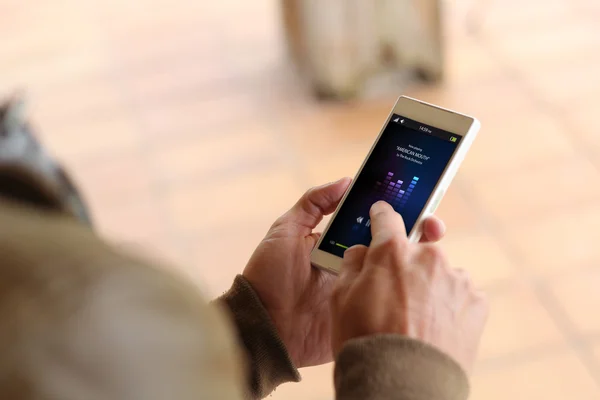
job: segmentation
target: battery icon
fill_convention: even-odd
[[[450,137],[450,142],[456,142],[457,140],[457,138],[455,137]]]

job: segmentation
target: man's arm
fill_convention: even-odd
[[[335,373],[336,400],[400,399],[405,400],[465,400],[468,395],[468,381],[465,374],[455,361],[443,353],[425,343],[397,335],[381,335],[350,340],[343,348],[336,360]],[[237,329],[240,345],[245,348],[249,363],[247,399],[260,399],[271,393],[278,385],[288,382],[299,382],[300,376],[290,359],[288,353],[268,315],[250,284],[242,276],[238,276],[230,290],[218,299],[229,310]]]
[[[334,382],[337,400],[376,400],[387,399],[410,400],[467,400],[469,393],[469,388],[467,376],[456,362],[444,353],[422,342],[398,335],[389,334],[354,339],[348,342],[338,356],[336,361]]]
[[[475,289],[466,271],[452,269],[440,248],[430,244],[409,243],[401,216],[388,203],[376,202],[370,210],[372,239],[369,247],[355,246],[345,251],[341,272],[332,296],[332,345],[337,361],[335,380],[339,400],[373,399],[432,400],[465,400],[469,394],[466,373],[473,365],[488,312],[487,302],[483,294]]]

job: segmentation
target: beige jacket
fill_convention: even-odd
[[[173,268],[158,266],[117,250],[103,242],[88,226],[91,220],[82,198],[68,176],[35,139],[24,118],[20,101],[0,105],[0,399],[21,400],[187,400],[210,399],[227,400],[258,399],[266,396],[282,383],[299,381],[300,377],[257,294],[243,277],[237,276],[231,289],[211,306],[206,303],[197,287],[173,273]],[[337,399],[465,400],[469,391],[466,376],[452,359],[425,344],[395,335],[357,339],[347,344],[337,358],[334,379]]]
[[[256,399],[265,397],[281,383],[299,381],[300,377],[258,297],[248,282],[241,276],[237,277],[231,289],[212,306],[208,306],[197,288],[171,271],[120,252],[104,243],[88,228],[68,216],[22,207],[0,200],[0,389],[0,398],[19,400],[129,400]],[[356,339],[345,347],[336,361],[334,381],[337,399],[465,400],[469,394],[466,376],[452,359],[425,344],[395,335]]]

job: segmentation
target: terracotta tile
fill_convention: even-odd
[[[12,13],[11,23],[4,25],[0,29],[2,33],[0,44],[3,49],[3,53],[0,57],[0,65],[9,68],[19,64],[25,66],[34,59],[41,61],[47,57],[51,57],[57,54],[61,55],[68,51],[75,49],[83,51],[88,48],[99,44],[99,37],[97,27],[89,23],[85,15],[88,11],[79,9],[77,4],[65,5],[70,11],[65,13],[60,5],[40,4],[35,10],[25,10],[21,9],[22,13],[16,12]],[[55,29],[58,25],[62,29]]]
[[[600,365],[600,342],[596,341],[595,341],[593,345],[591,345],[591,351],[595,359],[597,364]]]
[[[250,7],[242,2],[225,0],[216,4],[201,4],[187,0],[174,3],[162,0],[153,0],[148,7],[148,2],[124,4],[114,0],[107,0],[108,4],[103,10],[105,19],[116,21],[110,27],[118,33],[123,34],[140,31],[142,39],[147,34],[156,32],[165,33],[183,28],[194,27],[202,33],[212,32],[214,37],[216,32],[221,33],[235,23],[250,34],[255,27],[259,31],[262,25],[266,22],[274,24],[272,15],[275,4],[270,1],[256,1],[254,7]],[[126,40],[128,36],[120,36],[121,40]],[[251,25],[246,21],[252,21]],[[249,18],[245,20],[242,16]],[[147,35],[152,39],[152,35]]]
[[[531,26],[531,19],[527,28],[511,30],[495,37],[494,43],[501,53],[503,58],[507,60],[511,65],[528,74],[536,74],[540,71],[568,66],[575,60],[588,60],[600,47],[599,29],[593,20],[584,20],[576,14],[572,5],[565,2],[555,3],[554,13],[562,13],[560,25],[555,24],[553,19],[547,20],[540,26]]]
[[[333,364],[328,364],[318,367],[304,368],[301,370],[302,380],[301,384],[286,384],[279,387],[270,397],[272,400],[282,400],[335,399],[333,383]]]
[[[497,124],[501,126],[517,116],[522,115],[530,115],[537,107],[524,87],[510,76],[476,82],[448,82],[440,86],[415,85],[408,88],[403,94],[466,114],[474,116],[482,122],[482,128],[487,129]]]
[[[178,56],[185,59],[179,62],[169,59],[169,54],[162,54],[158,61],[150,60],[143,60],[143,64],[139,66],[127,67],[124,73],[126,77],[126,85],[132,96],[142,102],[152,102],[164,104],[170,99],[177,99],[181,95],[191,96],[196,93],[209,92],[209,91],[222,92],[231,88],[231,72],[226,70],[224,64],[217,59],[209,63],[194,62],[187,57]],[[165,57],[169,62],[164,61]],[[210,53],[205,56],[210,57]]]
[[[67,160],[81,159],[101,154],[129,152],[138,150],[141,142],[137,123],[128,112],[120,112],[100,118],[80,118],[68,121],[44,120],[33,120],[43,141],[56,155]]]
[[[511,0],[500,3],[492,2],[484,3],[478,8],[482,10],[481,15],[483,29],[487,37],[499,38],[515,36],[519,36],[524,37],[524,41],[534,32],[538,30],[553,27],[557,29],[556,21],[569,21],[576,18],[576,10],[569,1],[561,0],[551,0],[547,1],[535,0],[524,3],[517,0]],[[514,13],[514,7],[519,7],[520,13]],[[531,51],[535,51],[534,47]]]
[[[223,96],[224,89],[230,89],[237,84],[236,79],[228,68],[224,58],[224,45],[221,40],[215,40],[214,33],[202,25],[200,28],[197,24],[189,26],[175,26],[168,29],[156,29],[155,25],[147,29],[130,29],[123,33],[115,33],[114,52],[121,62],[120,72],[123,79],[123,84],[134,98],[142,102],[169,103],[170,99],[181,100],[177,98],[184,95],[190,97],[205,94],[206,97],[218,97]]]
[[[42,121],[58,121],[63,122],[71,120],[84,120],[93,121],[98,119],[113,118],[113,114],[121,115],[129,110],[129,104],[118,81],[103,71],[90,71],[89,74],[97,74],[98,76],[69,77],[68,73],[69,69],[63,70],[57,65],[55,75],[51,79],[56,80],[32,87],[29,94],[34,104],[34,115]]]
[[[497,294],[490,298],[490,315],[481,344],[480,353],[480,359],[484,360],[502,356],[514,355],[527,350],[538,349],[561,344],[563,339],[560,332],[552,319],[530,290],[519,285],[515,285],[514,289],[505,293]]]
[[[113,87],[106,81],[113,65],[113,61],[104,49],[88,44],[84,49],[70,50],[60,50],[32,48],[29,53],[19,54],[8,52],[10,59],[2,63],[0,81],[4,90],[17,89],[26,90],[32,102],[39,103],[40,108],[45,107],[50,110],[52,97],[72,99],[84,97],[93,94],[85,99],[102,103],[103,99],[114,97],[106,88],[99,88],[97,82],[95,88],[93,82],[103,81],[104,86]],[[89,86],[87,91],[82,93],[81,86]],[[23,45],[16,41],[17,45]],[[40,101],[43,96],[44,102]]]
[[[153,198],[157,182],[154,171],[150,166],[145,155],[142,151],[131,151],[120,154],[114,152],[108,157],[92,162],[84,160],[76,160],[67,164],[66,167],[77,183],[94,209],[99,208],[105,208],[109,209],[113,206],[118,207],[131,201],[146,197]]]
[[[146,243],[153,244],[160,238],[164,238],[167,233],[167,227],[164,222],[164,211],[161,205],[154,199],[146,197],[122,205],[95,209],[93,216],[95,219],[99,232],[108,239],[116,242],[129,243],[144,246]]]
[[[579,140],[584,148],[596,154],[600,154],[600,128],[597,123],[597,110],[600,109],[600,102],[597,98],[591,98],[584,104],[572,105],[565,113],[565,117],[571,127],[571,135]]]
[[[570,161],[545,164],[520,171],[496,176],[492,179],[486,178],[471,181],[471,191],[482,209],[490,213],[499,224],[510,225],[524,221],[536,220],[563,210],[567,208],[596,204],[600,204],[600,172],[597,168],[584,158],[579,157]]]
[[[576,158],[577,154],[575,149],[560,125],[556,120],[537,111],[526,112],[507,115],[501,120],[487,120],[482,118],[482,128],[470,151],[461,167],[461,173],[466,178],[483,180],[494,174],[520,173],[525,169],[538,165],[546,165],[551,162],[558,162]]]
[[[194,235],[187,239],[192,250],[192,263],[187,265],[188,275],[193,277],[204,289],[206,293],[212,297],[218,296],[225,292],[231,285],[236,275],[242,272],[254,251],[264,237],[270,227],[270,223],[265,222],[250,224],[232,224],[210,234]]]
[[[549,68],[532,73],[527,76],[528,81],[538,97],[546,102],[560,106],[569,106],[577,104],[585,104],[587,99],[596,98],[600,90],[600,78],[597,73],[600,66],[600,57],[595,56],[592,58],[577,58],[567,65],[554,68]]]
[[[453,109],[461,101],[459,100],[464,97],[455,92],[455,86],[451,86],[451,82],[444,85],[430,85],[414,83],[409,85],[401,94],[414,98],[449,109]],[[467,111],[463,111],[463,113],[468,113]]]
[[[112,240],[114,248],[126,254],[156,266],[181,275],[185,278],[195,282],[197,277],[189,275],[189,266],[192,265],[190,259],[187,249],[182,246],[180,242],[167,234],[162,236],[150,237],[134,241],[128,240]]]
[[[455,233],[451,229],[446,238],[441,241],[441,247],[445,250],[452,267],[463,269],[469,272],[475,284],[479,287],[487,287],[497,283],[507,282],[515,278],[516,274],[516,269],[498,240],[488,233],[481,231],[477,231],[469,233]]]
[[[146,104],[143,99],[139,99],[139,117],[147,141],[154,147],[160,147],[171,140],[212,134],[217,135],[224,130],[231,130],[232,126],[241,127],[249,120],[251,125],[264,116],[257,107],[256,100],[251,93],[228,93],[222,97],[201,97],[197,95],[181,96],[156,103],[150,99]]]
[[[597,399],[600,393],[594,380],[589,372],[573,352],[565,352],[561,354],[547,356],[517,365],[500,368],[481,375],[476,375],[472,380],[472,393],[470,398],[474,400],[523,400],[536,399],[559,400],[575,396],[579,399],[586,400]]]
[[[354,178],[368,153],[372,145],[372,141],[362,141],[364,142],[343,146],[342,154],[334,154],[330,156],[326,156],[310,154],[302,154],[299,158],[307,172],[309,181],[311,185],[319,185],[328,182],[334,181],[346,176]]]
[[[170,14],[169,12],[159,13],[154,10],[145,9],[142,3],[129,5],[134,12],[119,16],[117,10],[108,9],[106,13],[113,14],[106,17],[114,22],[108,27],[107,36],[111,39],[110,43],[112,51],[123,61],[126,72],[130,67],[142,67],[147,63],[146,68],[151,70],[172,61],[194,61],[201,55],[215,54],[223,46],[215,39],[218,23],[205,9],[203,13],[193,9],[194,5],[179,3],[174,7],[181,6],[187,8],[190,14],[182,13]],[[213,60],[204,60],[207,64]]]
[[[594,0],[581,0],[577,2],[578,9],[583,16],[587,16],[592,18],[597,17],[600,13],[600,4]]]
[[[597,232],[600,225],[600,208],[596,207],[578,208],[574,206],[560,213],[537,222],[517,224],[506,228],[506,237],[520,254],[526,267],[538,274],[547,274],[569,268],[575,265],[588,265],[600,262],[600,250],[597,243]]]
[[[472,85],[480,82],[491,81],[498,79],[504,79],[507,73],[503,65],[495,58],[493,53],[485,45],[478,41],[463,37],[460,41],[456,40],[449,40],[447,44],[448,48],[446,58],[447,78],[453,86],[460,85]]]
[[[594,268],[589,270],[573,272],[566,276],[556,279],[549,283],[551,292],[554,294],[561,307],[566,313],[569,319],[578,331],[584,334],[596,334],[600,333],[600,318],[597,317],[597,311],[600,306],[600,294],[598,289],[600,284],[600,268]]]
[[[155,148],[152,152],[158,171],[165,180],[179,180],[189,176],[202,177],[218,176],[228,171],[249,169],[267,165],[277,165],[284,157],[275,134],[266,126],[249,122],[235,129],[221,131],[218,135],[199,135]]]
[[[245,171],[235,172],[235,176],[230,175],[226,177],[203,184],[201,182],[172,187],[167,195],[168,212],[173,220],[174,226],[184,232],[211,232],[222,226],[229,226],[233,224],[244,223],[248,224],[266,222],[271,223],[294,204],[301,195],[305,189],[297,184],[291,171],[286,170],[283,166],[249,172]]]
[[[376,138],[382,127],[394,104],[395,100],[391,98],[372,102],[364,101],[348,104],[306,104],[303,108],[291,109],[289,114],[279,118],[279,128],[284,139],[288,141],[289,145],[302,156],[317,158],[344,154],[345,149],[366,146],[367,150]]]
[[[445,195],[436,212],[436,215],[443,220],[446,225],[449,234],[454,233],[471,232],[480,228],[482,224],[481,217],[476,209],[470,203],[466,198],[459,186],[459,184],[456,179],[454,184],[450,186]]]

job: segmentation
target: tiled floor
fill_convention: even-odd
[[[116,241],[144,247],[146,251],[169,260],[203,285],[210,296],[224,292],[272,221],[294,202],[307,187],[354,173],[393,102],[393,95],[343,105],[314,103],[283,59],[277,0],[238,1],[146,0],[127,2],[112,0],[37,0],[34,6],[15,0],[0,0],[0,87],[4,93],[22,86],[30,95],[33,117],[46,143],[65,161],[86,191],[104,235]],[[600,10],[597,0],[510,0],[460,1],[447,3],[448,81],[441,87],[408,86],[397,91],[478,116],[484,125],[481,134],[439,211],[450,231],[443,244],[455,265],[470,270],[478,283],[490,291],[492,314],[473,381],[473,400],[600,399],[600,181],[600,130],[597,120],[600,104]],[[332,399],[331,365],[304,371],[304,382],[279,388],[275,399]],[[470,4],[480,10],[480,23],[477,33],[468,34],[464,17]]]

